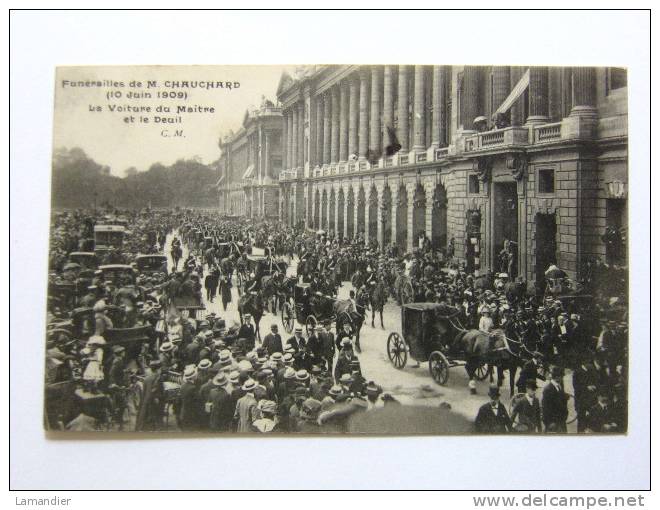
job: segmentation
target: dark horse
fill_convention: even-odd
[[[261,340],[259,324],[264,312],[264,303],[261,295],[257,293],[248,293],[243,295],[239,298],[238,305],[238,310],[241,323],[243,325],[243,318],[246,313],[251,315],[255,323],[255,332],[260,342]]]
[[[372,311],[372,328],[376,326],[374,324],[376,313],[378,312],[380,316],[381,327],[384,328],[383,313],[385,303],[386,304],[388,297],[388,288],[382,278],[379,281],[372,285],[368,291],[369,304],[370,304]]]
[[[474,329],[466,330],[458,326],[454,322],[450,321],[455,334],[451,350],[462,355],[466,361],[465,368],[470,380],[469,385],[471,392],[476,393],[475,375],[478,369],[486,363],[491,367],[497,367],[497,384],[500,388],[503,383],[504,371],[509,370],[510,396],[515,394],[515,379],[520,359],[510,350],[509,344],[502,330],[496,330],[490,333]]]
[[[355,335],[355,345],[358,352],[361,352],[360,339],[360,331],[365,320],[366,316],[366,306],[362,304],[363,300],[358,297],[353,308],[351,300],[343,300],[335,299],[333,305],[333,313],[336,318],[336,331],[340,332],[344,324],[348,323]]]
[[[182,256],[182,250],[181,245],[177,244],[172,246],[171,251],[171,255],[174,265],[175,272],[178,268],[178,263]]]

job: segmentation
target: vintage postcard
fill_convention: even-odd
[[[626,434],[628,425],[628,70],[616,67],[410,65],[403,62],[390,65],[60,67],[56,69],[52,169],[52,191],[45,356],[44,425],[48,431],[159,432],[214,435],[325,434]]]

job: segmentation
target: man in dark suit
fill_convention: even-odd
[[[180,392],[175,411],[178,424],[182,431],[192,431],[201,429],[201,416],[200,414],[201,406],[199,402],[199,388],[196,381],[197,373],[197,369],[193,366],[188,366],[184,372],[183,377],[183,384],[181,385]]]
[[[596,392],[598,384],[598,374],[592,363],[585,357],[583,357],[580,366],[575,369],[573,373],[573,385],[577,415],[577,432],[583,432],[587,426],[587,421],[586,417],[587,413],[596,402]]]
[[[516,384],[518,392],[522,393],[526,392],[527,388],[527,381],[535,381],[538,377],[538,370],[539,364],[538,360],[536,356],[525,362],[520,372],[518,380]]]
[[[535,379],[527,379],[525,385],[526,391],[524,396],[517,401],[513,408],[511,419],[513,424],[518,419],[517,423],[513,427],[516,432],[531,433],[539,433],[542,431],[541,422],[540,404],[536,395],[537,385]]]
[[[330,321],[326,321],[324,329],[318,334],[322,345],[322,355],[326,365],[326,369],[330,374],[332,371],[335,353],[335,340],[334,335],[331,330],[331,325]]]
[[[228,382],[226,375],[221,371],[212,381],[213,386],[209,394],[207,401],[210,405],[209,427],[211,431],[218,432],[230,432],[232,427],[234,412],[232,400],[226,389]]]
[[[262,347],[265,349],[269,356],[277,352],[282,353],[283,349],[281,337],[278,332],[278,326],[275,324],[271,324],[271,332],[264,339]]]
[[[499,388],[493,384],[489,389],[489,393],[490,401],[480,407],[475,420],[475,428],[477,433],[486,434],[503,434],[511,431],[511,422],[505,407],[499,400],[500,395]]]
[[[245,314],[243,323],[240,327],[238,331],[238,338],[243,339],[244,346],[247,352],[253,349],[255,345],[255,330],[254,326],[251,322],[251,314]]]
[[[542,407],[543,421],[545,428],[545,432],[566,432],[566,421],[568,414],[567,405],[568,397],[564,390],[562,385],[563,369],[559,367],[553,367],[551,371],[551,381],[544,387],[542,395]]]
[[[286,346],[294,349],[296,353],[305,348],[305,340],[302,335],[302,326],[296,326],[294,331],[294,335],[286,341]]]
[[[607,388],[601,388],[598,392],[597,402],[592,408],[588,410],[586,418],[588,430],[599,433],[604,433],[621,432],[622,430],[612,406],[611,405]]]

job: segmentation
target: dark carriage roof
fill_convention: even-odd
[[[448,318],[455,316],[460,312],[457,308],[442,303],[422,302],[416,303],[409,303],[402,306],[407,310],[424,311],[434,311],[437,315],[442,316]]]

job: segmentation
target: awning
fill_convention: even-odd
[[[244,173],[242,178],[244,179],[248,179],[253,177],[254,165],[249,165]]]
[[[515,102],[515,101],[519,99],[529,85],[530,73],[528,68],[519,81],[514,87],[509,95],[494,113],[496,114],[500,113],[502,114],[508,111]]]

